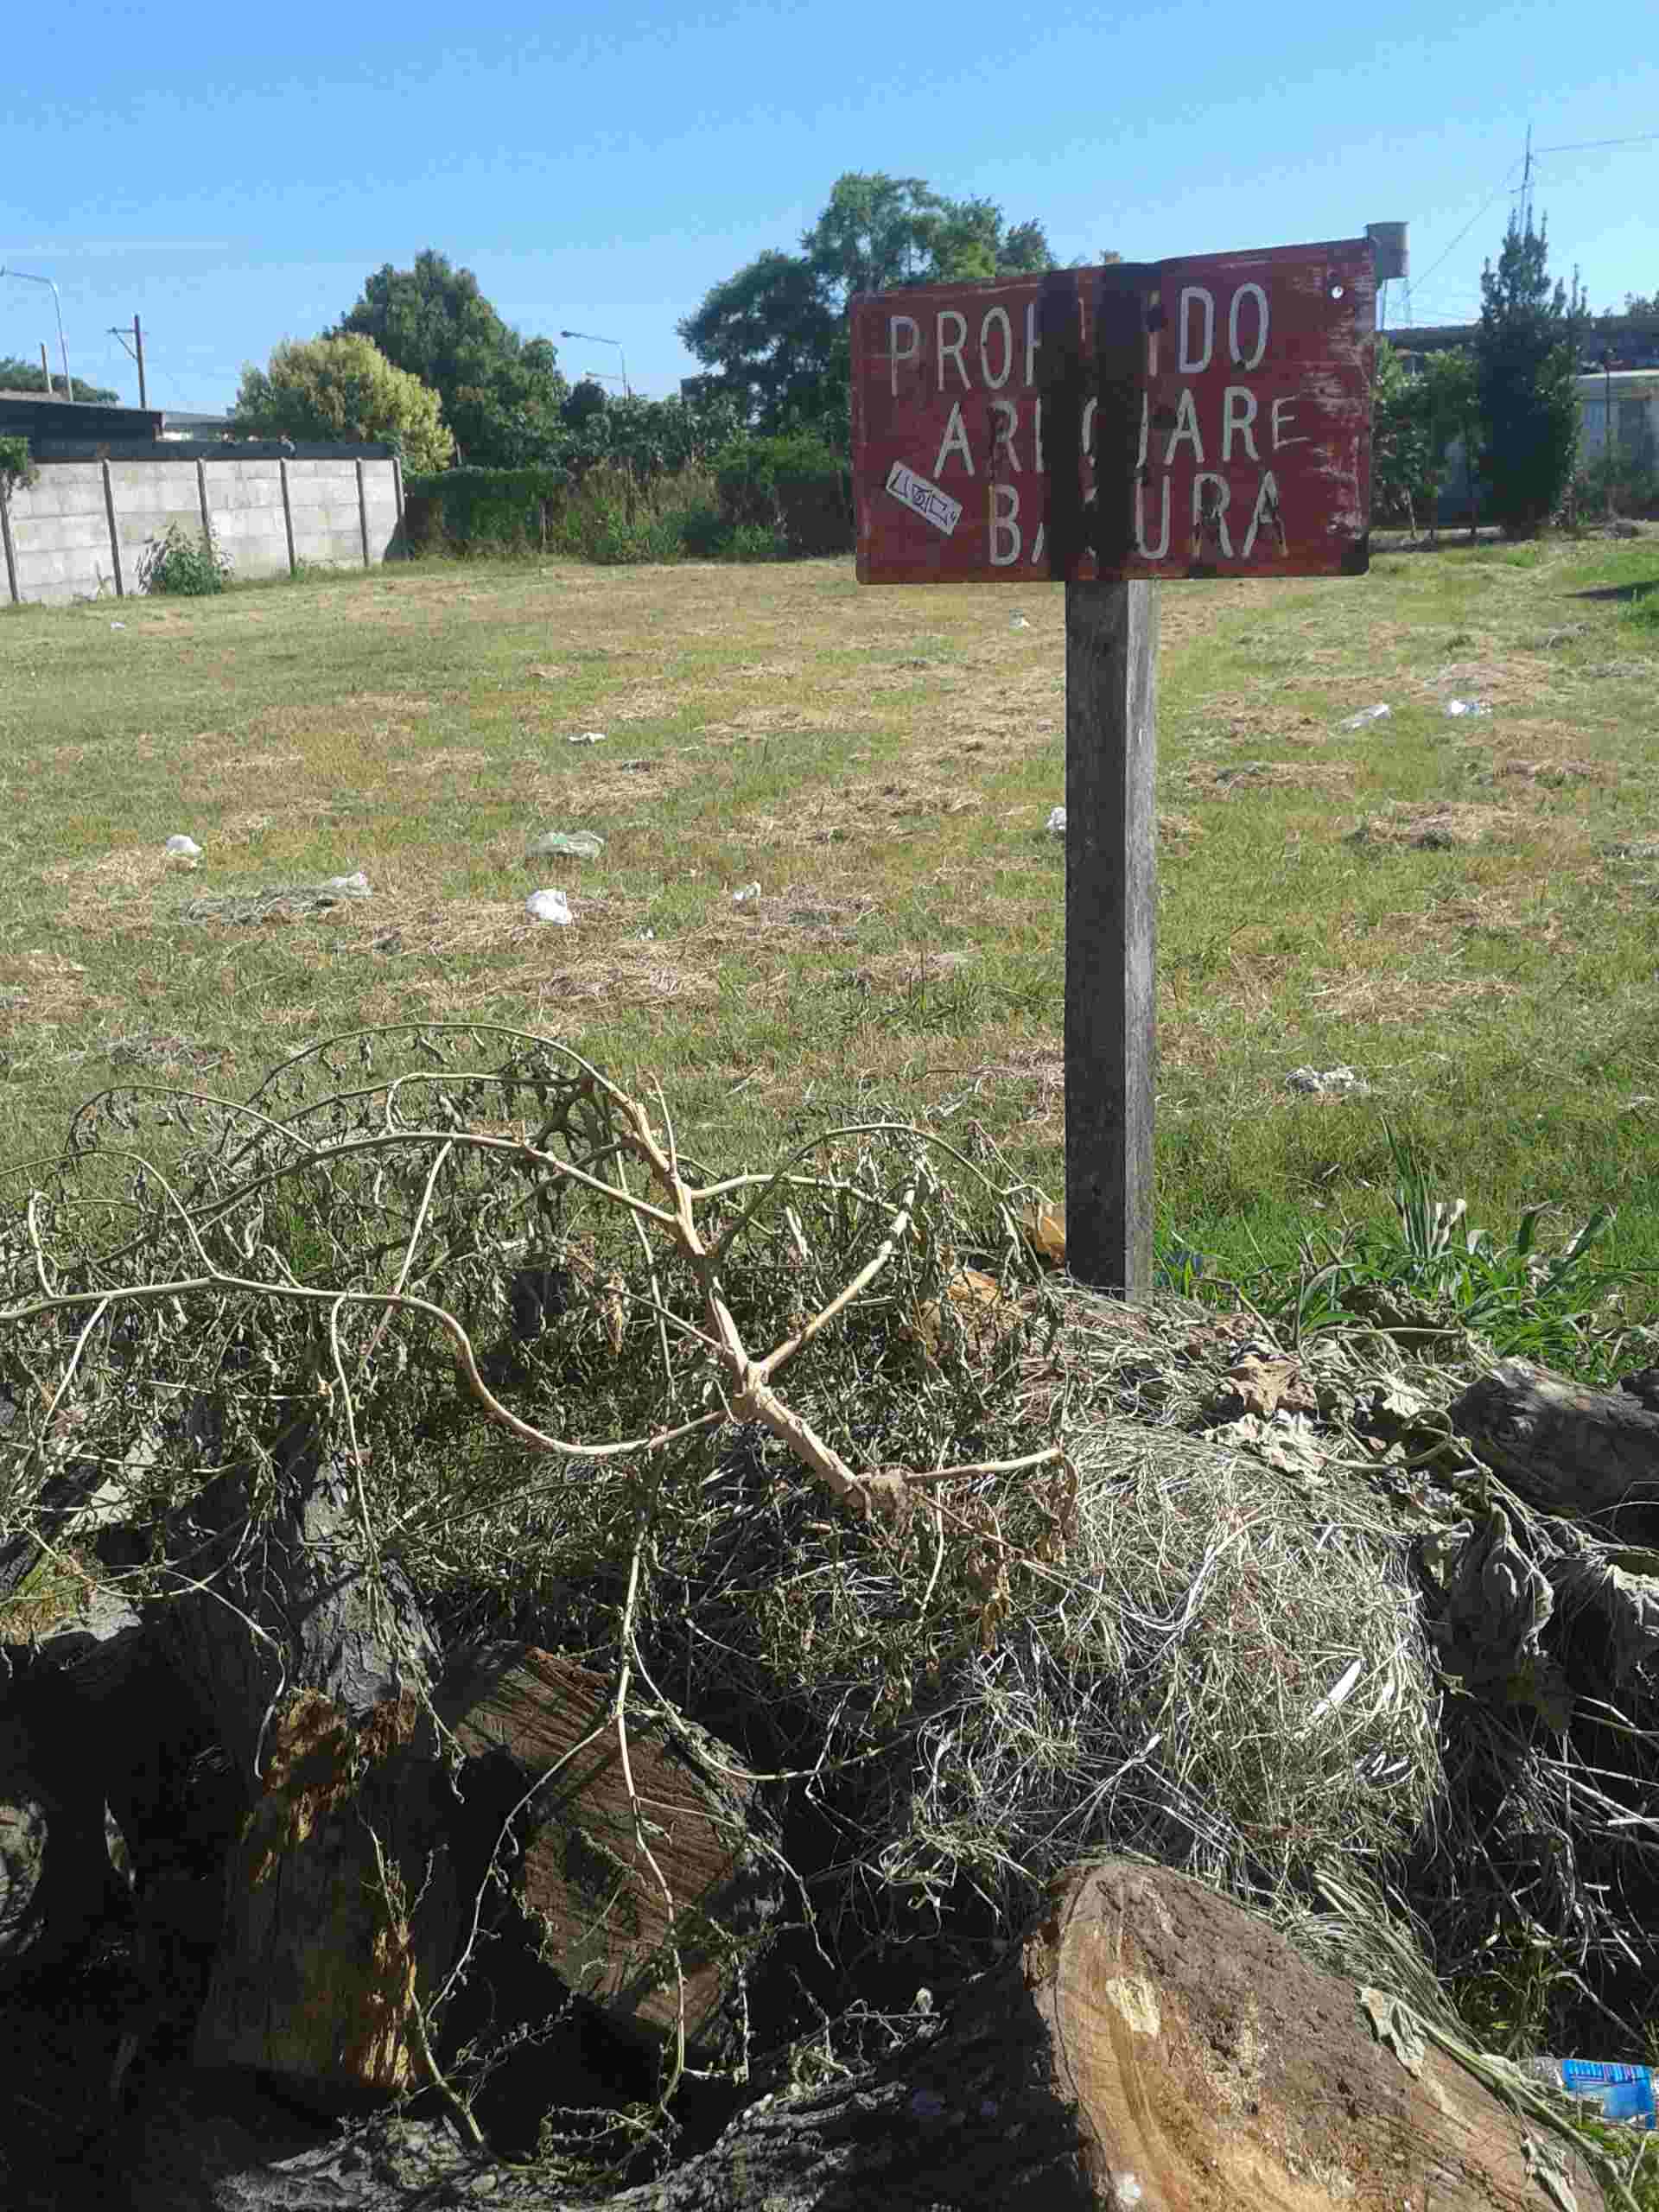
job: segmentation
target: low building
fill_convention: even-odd
[[[0,435],[27,437],[35,459],[86,457],[98,446],[158,443],[162,435],[163,414],[159,410],[130,409],[99,403],[67,400],[30,391],[0,391]]]

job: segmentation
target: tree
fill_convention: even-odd
[[[60,397],[64,397],[64,379],[60,374],[54,377],[48,385],[43,369],[18,357],[0,357],[0,391],[35,393]],[[121,405],[121,395],[115,390],[86,383],[78,377],[71,377],[71,397],[77,402]]]
[[[454,455],[454,440],[444,423],[439,394],[415,376],[392,365],[367,338],[353,334],[277,344],[265,370],[245,365],[232,420],[238,435],[334,442],[391,440],[400,444],[406,464],[414,474],[429,474],[448,467]]]
[[[709,292],[696,312],[678,325],[683,342],[712,374],[708,382],[738,399],[753,427],[769,434],[806,428],[845,447],[850,374],[846,314],[852,294],[919,283],[976,281],[1046,270],[1054,264],[1042,225],[1033,219],[1008,229],[996,204],[982,197],[954,200],[935,192],[921,179],[848,172],[837,180],[819,219],[803,234],[799,255],[771,249]]]
[[[1580,422],[1576,387],[1579,342],[1586,305],[1575,272],[1571,294],[1562,283],[1548,282],[1546,229],[1534,230],[1529,213],[1524,226],[1512,214],[1496,271],[1488,261],[1482,275],[1483,306],[1473,348],[1483,447],[1478,468],[1488,488],[1491,512],[1510,536],[1534,536],[1554,511],[1571,482],[1576,455]]]
[[[1414,532],[1422,518],[1433,533],[1439,499],[1447,475],[1450,448],[1461,437],[1467,453],[1479,443],[1474,363],[1471,353],[1459,348],[1428,355],[1420,373],[1408,372],[1403,358],[1386,339],[1378,339],[1373,378],[1372,499],[1377,517],[1402,519]]]
[[[556,365],[556,348],[544,337],[525,341],[502,320],[481,292],[473,271],[452,267],[446,257],[429,249],[418,255],[412,270],[385,265],[366,281],[361,296],[331,335],[356,333],[372,340],[389,360],[438,391],[461,460],[476,466],[520,467],[546,461],[557,441],[561,408],[569,389]]]

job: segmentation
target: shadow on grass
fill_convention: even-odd
[[[1659,592],[1659,575],[1644,582],[1582,589],[1565,595],[1581,600],[1631,604],[1642,600],[1651,593]]]

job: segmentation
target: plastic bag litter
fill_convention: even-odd
[[[1357,730],[1373,722],[1389,718],[1391,715],[1391,708],[1386,702],[1379,702],[1342,721],[1338,726],[1342,730]]]
[[[757,880],[735,890],[732,894],[733,904],[752,903],[759,900],[761,895],[761,887]]]
[[[168,854],[194,859],[200,856],[203,849],[188,834],[175,833],[167,838],[164,849]]]
[[[1323,1071],[1306,1065],[1292,1070],[1286,1078],[1287,1087],[1302,1093],[1319,1096],[1368,1095],[1371,1087],[1367,1080],[1351,1067],[1339,1065]]]
[[[1046,826],[1048,834],[1054,836],[1062,836],[1066,833],[1067,823],[1067,810],[1064,805],[1053,807],[1048,817]]]
[[[112,620],[110,625],[111,630],[117,630],[124,631],[127,626],[124,622],[118,620]]]
[[[536,839],[527,849],[526,859],[552,856],[570,857],[590,860],[597,858],[603,849],[605,840],[596,833],[548,831]]]
[[[1519,2062],[1523,2072],[1596,2107],[1599,2118],[1652,2132],[1658,2123],[1654,2070],[1643,2064],[1539,2057]]]
[[[561,890],[554,888],[542,888],[532,893],[526,900],[526,912],[534,919],[560,925],[571,925],[574,918],[566,894]]]
[[[579,734],[569,735],[566,741],[569,745],[590,745],[607,741],[607,734],[595,731],[588,731]]]
[[[1449,718],[1469,716],[1490,716],[1493,711],[1491,703],[1484,701],[1453,698],[1446,702],[1443,710],[1445,715]]]
[[[334,893],[345,898],[365,899],[373,895],[365,872],[359,870],[349,874],[325,879],[320,887],[322,892]]]
[[[1010,630],[1017,631],[1031,627],[1028,620],[1023,614],[1016,613],[1010,619],[1009,626]]]

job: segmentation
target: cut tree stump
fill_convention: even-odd
[[[679,1945],[688,2056],[699,2067],[732,2063],[743,2057],[742,1978],[765,1945],[781,1909],[783,1884],[775,1863],[756,1846],[754,1794],[718,1773],[659,1723],[630,1719],[629,1761],[651,1853],[673,1900],[673,1912],[639,1842],[607,1681],[563,1656],[524,1645],[503,1645],[464,1662],[442,1688],[436,1709],[469,1759],[462,1786],[470,1803],[488,1807],[497,1829],[513,1813],[512,1891],[537,1935],[541,1959],[621,2031],[661,2045],[675,2038],[680,1999],[671,1947]]]
[[[1521,1496],[1540,1510],[1600,1521],[1629,1539],[1659,1531],[1659,1412],[1649,1410],[1644,1370],[1636,1389],[1591,1390],[1519,1359],[1503,1362],[1466,1389],[1448,1408],[1452,1427]]]
[[[245,1785],[254,1786],[267,1728],[280,1702],[302,1689],[318,1691],[353,1722],[407,1688],[424,1689],[436,1659],[435,1643],[399,1566],[367,1558],[351,1476],[306,1425],[300,1423],[275,1446],[282,1503],[256,1535],[251,1529],[247,1478],[235,1471],[211,1484],[185,1513],[169,1517],[168,1548],[200,1586],[157,1611],[170,1662],[208,1711]]]
[[[661,2179],[597,2199],[619,2212],[1549,2212],[1565,2203],[1600,2212],[1604,2198],[1589,2172],[1436,2049],[1378,2042],[1356,1985],[1314,1968],[1266,1924],[1187,1877],[1122,1860],[1075,1870],[1055,1885],[1042,1919],[942,2022],[879,2067],[808,2093],[763,2097],[707,2152]],[[392,2119],[354,2138],[250,2171],[215,2176],[210,2202],[227,2212],[330,2207],[332,2212],[412,2212],[418,2204],[567,2212],[595,2198],[467,2155],[437,2125]]]

